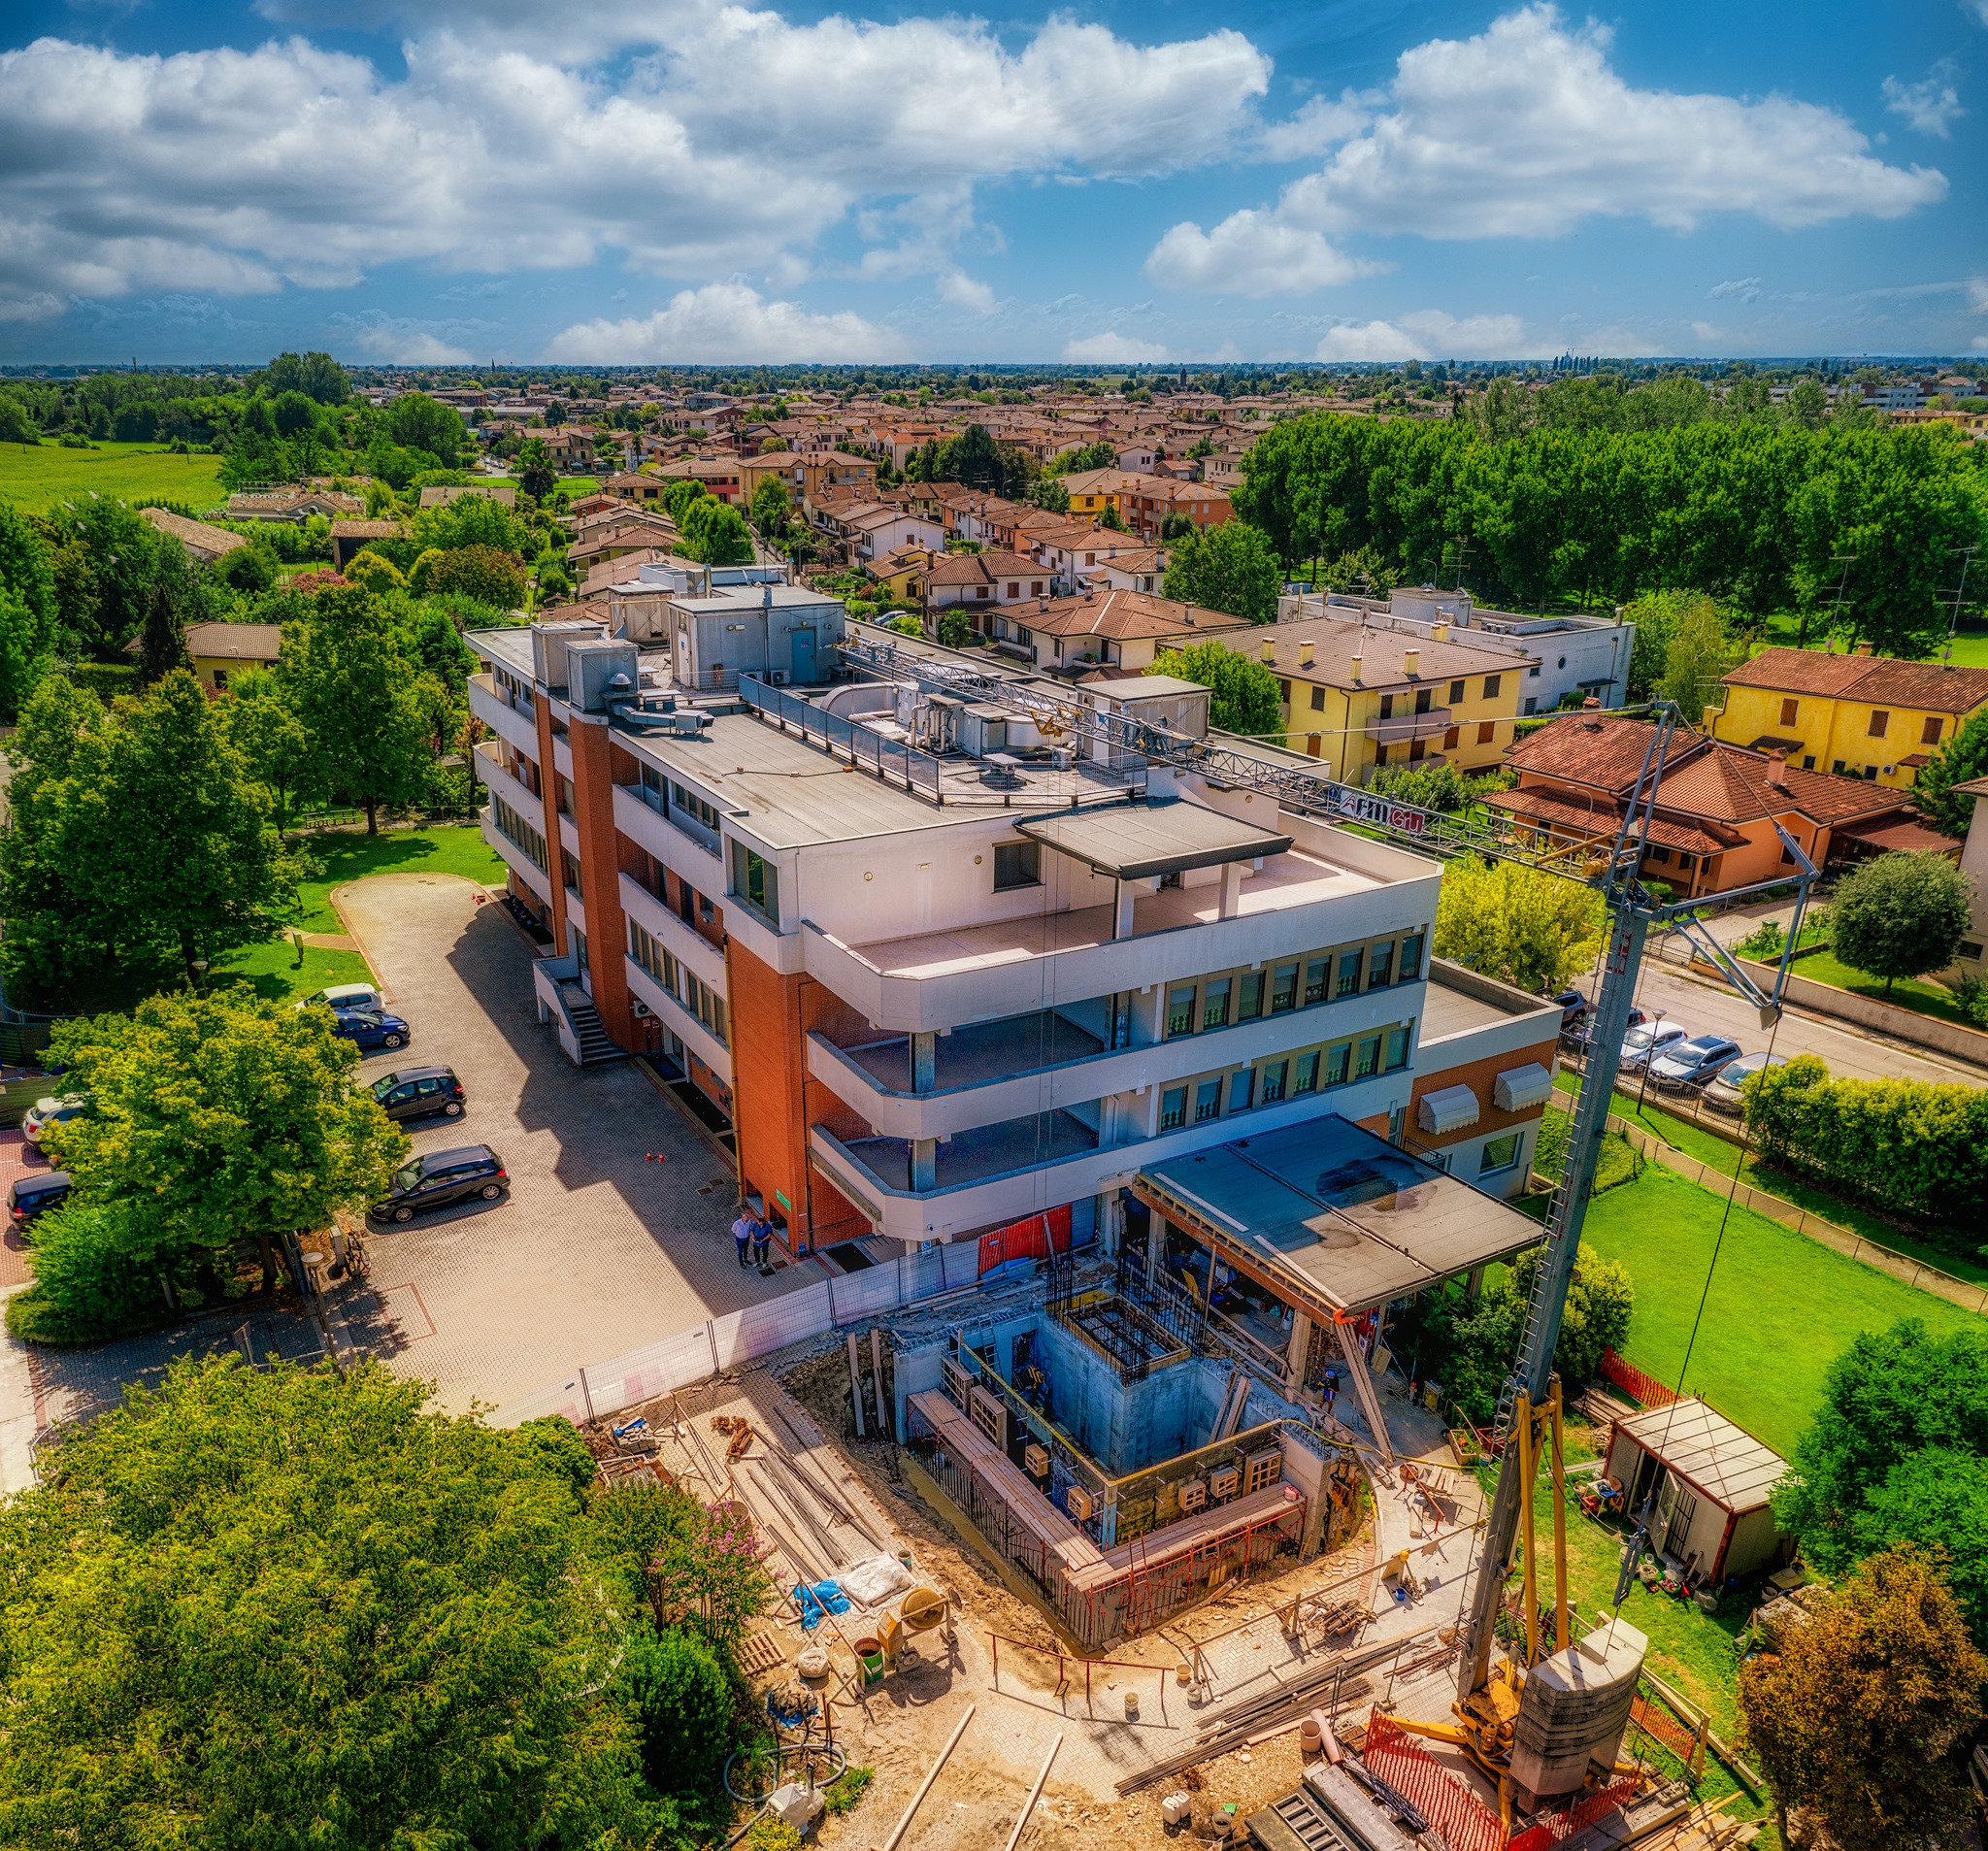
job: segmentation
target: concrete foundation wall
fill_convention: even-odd
[[[1140,1382],[1120,1382],[1116,1369],[1075,1333],[1045,1316],[1037,1327],[1036,1349],[1049,1379],[1051,1417],[1110,1475],[1119,1476],[1175,1456],[1206,1441],[1218,1411],[1224,1375],[1211,1365],[1194,1358],[1163,1367]]]

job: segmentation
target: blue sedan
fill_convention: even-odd
[[[411,1039],[410,1025],[400,1016],[379,1009],[334,1010],[334,1019],[337,1033],[355,1041],[362,1050],[397,1049],[407,1044]]]

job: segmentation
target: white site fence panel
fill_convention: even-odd
[[[613,1414],[851,1323],[868,1320],[911,1304],[978,1283],[978,1244],[970,1240],[901,1255],[896,1261],[817,1281],[760,1304],[696,1325],[616,1357],[580,1367],[560,1385],[499,1408],[495,1424],[509,1428],[544,1415],[562,1415],[574,1422]]]

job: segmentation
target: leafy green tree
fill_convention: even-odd
[[[213,572],[216,581],[244,594],[253,595],[268,591],[277,584],[280,575],[278,562],[272,551],[264,545],[253,544],[232,549],[215,562]]]
[[[1552,994],[1592,964],[1600,951],[1606,928],[1606,910],[1600,896],[1577,880],[1511,863],[1464,856],[1445,864],[1441,887],[1434,943],[1435,953],[1534,994]]]
[[[189,574],[183,549],[121,503],[94,497],[59,509],[46,525],[65,652],[106,661],[117,660],[144,621],[153,586],[162,581],[180,591]],[[193,601],[182,594],[182,610]]]
[[[1663,682],[1670,647],[1682,612],[1700,602],[1702,594],[1673,590],[1647,593],[1632,601],[1624,610],[1624,619],[1637,625],[1627,680],[1627,700],[1640,704],[1656,697]],[[1695,725],[1700,715],[1686,714]]]
[[[363,1206],[382,1194],[409,1142],[365,1090],[353,1087],[359,1053],[323,1009],[299,1009],[236,987],[207,995],[163,994],[141,1003],[133,1013],[63,1022],[50,1044],[71,1085],[92,1098],[95,1111],[62,1125],[56,1146],[86,1199],[134,1203],[155,1252],[223,1254],[248,1249],[260,1259],[266,1290],[275,1289],[274,1244],[282,1235],[323,1228],[337,1209]]]
[[[0,584],[0,720],[17,714],[22,703],[50,669],[53,661],[51,626],[12,590]]]
[[[1205,641],[1182,650],[1162,650],[1157,653],[1150,672],[1195,682],[1211,689],[1209,724],[1224,731],[1254,736],[1276,735],[1281,731],[1280,693],[1276,677],[1263,663],[1213,641]]]
[[[536,1450],[477,1418],[423,1410],[424,1389],[371,1362],[348,1371],[249,1370],[225,1357],[175,1363],[157,1390],[127,1389],[124,1404],[62,1441],[60,1472],[0,1508],[0,1571],[16,1593],[7,1612],[4,1686],[10,1725],[0,1744],[0,1817],[16,1841],[145,1851],[163,1842],[215,1847],[308,1843],[318,1851],[471,1846],[496,1851],[688,1851],[673,1808],[644,1787],[629,1705],[601,1698],[641,1617],[613,1604],[565,1483]]]
[[[1198,533],[1191,530],[1174,543],[1164,582],[1164,595],[1258,623],[1274,622],[1283,578],[1281,566],[1263,532],[1244,522],[1232,520]]]
[[[247,382],[250,390],[274,398],[289,392],[301,392],[321,405],[341,405],[348,394],[348,381],[344,368],[325,352],[314,351],[300,355],[291,351],[279,354],[266,369],[251,375]]]
[[[707,496],[691,503],[681,524],[685,551],[692,558],[712,567],[751,564],[755,557],[750,531],[738,510],[721,501]]]
[[[1452,1300],[1438,1307],[1432,1348],[1418,1360],[1422,1375],[1442,1380],[1445,1392],[1475,1420],[1484,1421],[1494,1412],[1503,1384],[1517,1356],[1541,1257],[1537,1246],[1518,1256],[1509,1273],[1489,1283],[1474,1306],[1458,1311]],[[1553,1366],[1571,1390],[1597,1378],[1605,1351],[1626,1342],[1634,1309],[1634,1285],[1625,1268],[1583,1244],[1578,1250]]]
[[[454,550],[473,545],[483,545],[523,557],[534,548],[529,522],[490,498],[479,495],[465,495],[417,512],[411,525],[410,538],[416,549]]]
[[[964,649],[972,646],[980,640],[970,618],[958,609],[946,609],[940,613],[937,622],[938,640],[943,646],[954,649]]]
[[[1971,715],[1920,770],[1911,791],[1912,803],[1934,827],[1954,838],[1966,837],[1976,798],[1957,793],[1956,786],[1988,776],[1988,709]]]
[[[1071,506],[1068,486],[1058,476],[1046,475],[1029,485],[1026,497],[1030,504],[1050,512],[1067,514]]]
[[[1117,467],[1117,450],[1111,443],[1101,440],[1059,455],[1047,466],[1053,475],[1064,476]]]
[[[544,501],[551,494],[556,483],[556,476],[550,451],[543,438],[535,435],[525,439],[514,461],[520,490],[534,500]]]
[[[395,445],[425,453],[447,468],[455,467],[469,443],[461,417],[455,410],[416,391],[394,398],[385,408],[381,419],[386,434]]]
[[[278,436],[293,439],[303,432],[315,432],[318,426],[317,409],[312,398],[302,391],[289,390],[274,398],[270,406],[270,417]]]
[[[342,576],[349,582],[380,595],[407,588],[408,579],[390,558],[377,548],[370,546],[358,552],[344,569]],[[435,555],[438,559],[443,556],[438,550]]]
[[[1701,726],[1705,708],[1719,703],[1721,678],[1729,668],[1732,652],[1726,638],[1725,625],[1715,606],[1708,599],[1699,599],[1679,612],[1666,649],[1664,674],[1658,690],[1663,698],[1674,702],[1685,725]]]
[[[762,534],[771,537],[784,535],[793,503],[784,483],[775,477],[769,476],[759,481],[751,499],[749,513],[750,524]]]
[[[1938,1336],[1921,1320],[1907,1318],[1881,1332],[1859,1333],[1829,1366],[1822,1405],[1793,1450],[1791,1473],[1773,1490],[1777,1525],[1801,1539],[1806,1556],[1824,1573],[1840,1577],[1865,1556],[1899,1541],[1949,1548],[1953,1559],[1952,1589],[1978,1640],[1988,1640],[1988,1499],[1976,1504],[1988,1479],[1988,1334],[1965,1328]]]
[[[439,596],[459,595],[511,611],[523,605],[527,586],[525,568],[516,555],[488,545],[471,545],[433,553],[421,589],[424,593]]]
[[[1832,910],[1833,950],[1851,969],[1884,979],[1887,993],[1899,977],[1912,978],[1950,966],[1969,926],[1971,881],[1940,854],[1891,852],[1858,865],[1839,882]]]
[[[198,962],[270,936],[294,894],[294,868],[282,851],[264,800],[196,678],[182,669],[112,712],[65,679],[51,677],[31,697],[9,753],[16,768],[10,793],[16,826],[0,838],[0,905],[10,925],[0,955],[14,992],[71,1004],[104,985],[112,992],[154,978],[160,959],[175,958],[189,983]]]
[[[397,618],[397,642],[402,652],[416,671],[433,677],[458,701],[466,699],[467,676],[476,669],[476,658],[463,642],[448,599],[437,597],[413,602]]]
[[[191,669],[191,660],[186,646],[185,627],[172,587],[161,580],[151,587],[140,640],[141,674],[148,682],[155,681],[176,669]]]
[[[727,1669],[716,1653],[696,1636],[679,1631],[664,1631],[632,1637],[616,1674],[641,1730],[644,1775],[655,1792],[691,1801],[719,1788],[725,1760],[732,1746],[736,1703]]]
[[[1779,1654],[1759,1654],[1740,1667],[1740,1702],[1746,1734],[1773,1792],[1782,1843],[1797,1847],[1825,1844],[1833,1851],[1894,1851],[1905,1845],[1954,1851],[1968,1841],[1974,1799],[1961,1764],[1966,1742],[1982,1718],[1988,1662],[1971,1639],[1933,1553],[1901,1546],[1873,1557],[1812,1606],[1806,1623],[1791,1630]]]
[[[277,828],[287,828],[302,801],[317,794],[318,768],[313,739],[290,706],[286,682],[273,670],[252,667],[235,674],[220,711],[223,728],[248,776],[268,792]]]
[[[32,416],[17,398],[10,394],[0,394],[0,443],[17,444],[26,446],[38,446],[42,440],[41,433]]]
[[[684,478],[673,480],[663,493],[663,499],[671,516],[681,529],[691,506],[709,495],[704,483],[693,479]]]
[[[426,789],[431,760],[425,716],[409,662],[397,645],[391,614],[379,598],[355,586],[321,591],[310,617],[286,629],[280,672],[292,709],[313,741],[315,777],[323,787],[348,793],[366,810],[369,836],[377,834],[380,807],[416,802]]]

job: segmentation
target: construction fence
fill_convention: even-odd
[[[580,1366],[559,1385],[498,1409],[494,1418],[497,1425],[514,1427],[531,1418],[560,1414],[576,1423],[614,1413],[826,1334],[844,1325],[869,1320],[979,1283],[980,1253],[977,1242],[965,1241],[901,1254],[897,1260],[849,1273],[826,1277],[767,1302],[695,1325],[615,1357]]]

